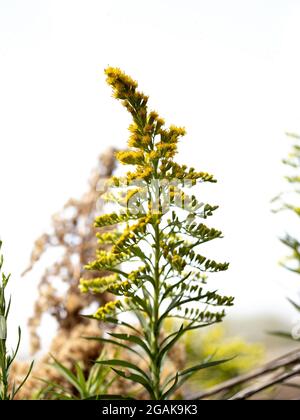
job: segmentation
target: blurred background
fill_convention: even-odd
[[[26,325],[37,296],[37,285],[47,261],[42,261],[25,277],[20,276],[28,264],[34,240],[50,228],[50,217],[71,197],[80,197],[87,188],[87,181],[91,170],[97,163],[98,155],[109,147],[123,148],[126,144],[129,117],[111,97],[110,89],[106,86],[103,70],[107,65],[118,66],[138,81],[140,88],[150,96],[150,106],[161,114],[167,122],[185,126],[188,134],[182,141],[178,160],[201,170],[214,173],[219,182],[203,192],[203,198],[220,205],[212,225],[223,230],[225,237],[212,248],[212,256],[231,263],[230,270],[213,280],[223,292],[236,296],[236,305],[230,310],[227,320],[227,331],[252,340],[265,342],[268,354],[280,353],[285,342],[265,335],[265,331],[272,329],[291,329],[295,322],[295,312],[285,298],[297,294],[299,287],[298,277],[279,266],[278,261],[287,251],[277,238],[290,229],[297,233],[297,219],[285,214],[275,215],[271,213],[271,199],[286,187],[283,178],[285,170],[280,160],[289,153],[289,143],[284,132],[300,132],[299,100],[300,96],[299,16],[300,6],[298,0],[185,0],[126,0],[0,0],[0,234],[5,246],[6,270],[13,273],[13,326],[21,325],[26,336]],[[45,345],[55,327],[55,323],[49,315],[42,335]],[[28,355],[28,337],[22,341],[22,355]]]

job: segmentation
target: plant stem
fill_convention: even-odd
[[[1,365],[1,374],[0,372],[1,380],[1,387],[2,389],[0,395],[0,400],[9,400],[8,393],[8,382],[6,353],[7,353],[6,348],[6,344],[5,339],[1,339],[0,341],[0,345]]]
[[[8,391],[8,376],[7,359],[6,338],[5,336],[2,338],[0,338],[0,380],[1,378],[0,385],[0,400],[9,400]],[[0,315],[6,324],[6,313],[5,290],[5,286],[4,281],[0,288]]]
[[[154,289],[154,303],[153,310],[152,335],[152,352],[153,356],[152,367],[153,376],[154,394],[157,400],[161,399],[160,380],[160,375],[161,367],[158,361],[159,347],[159,335],[160,331],[159,320],[159,309],[160,287],[160,275],[159,271],[160,251],[160,234],[159,227],[156,223],[154,227],[155,235],[155,258],[154,281],[155,286]]]

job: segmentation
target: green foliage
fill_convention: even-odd
[[[298,203],[300,190],[300,177],[299,173],[300,169],[300,143],[299,145],[300,136],[292,133],[287,133],[288,138],[292,140],[292,149],[287,158],[282,161],[291,171],[285,178],[292,187],[291,190],[280,194],[272,200],[279,206],[273,210],[275,213],[283,211],[287,211],[298,219],[300,215],[300,207]],[[287,233],[280,240],[289,250],[289,254],[280,262],[281,266],[294,273],[300,274],[300,242],[298,238],[291,234]],[[287,338],[296,340],[300,340],[299,333],[299,326],[295,326],[295,332],[290,333],[279,331],[275,331],[270,334],[272,334],[282,338]],[[298,312],[300,312],[300,305],[292,299],[287,299]]]
[[[79,363],[75,363],[74,371],[68,368],[53,357],[53,363],[50,365],[55,368],[60,375],[66,380],[66,386],[42,379],[39,379],[46,384],[37,397],[37,399],[64,400],[82,400],[98,398],[99,395],[107,394],[108,391],[115,379],[110,376],[110,370],[108,367],[98,364],[105,356],[103,353],[91,368],[86,375],[86,373]]]
[[[300,165],[300,143],[299,145],[300,136],[288,133],[288,138],[293,140],[292,149],[287,158],[282,161],[291,171],[285,178],[288,183],[291,184],[291,190],[280,194],[276,197],[272,200],[279,205],[272,211],[276,212],[287,211],[298,219],[300,215],[300,207],[297,202],[300,191],[300,177],[299,173]],[[291,271],[298,274],[300,273],[300,240],[293,235],[288,233],[279,240],[290,250],[288,257],[287,256],[280,262],[282,266]]]
[[[5,290],[10,279],[10,275],[6,276],[2,271],[3,261],[3,255],[0,255],[0,272],[1,276],[0,285],[0,400],[13,400],[28,378],[31,372],[34,363],[32,362],[29,369],[22,382],[18,386],[10,381],[10,369],[15,360],[18,352],[21,339],[21,331],[19,327],[18,332],[18,340],[16,348],[10,355],[7,349],[7,323],[12,299],[6,300]],[[0,240],[0,251],[3,243]]]
[[[98,234],[99,244],[110,243],[111,251],[98,251],[96,260],[87,265],[86,269],[107,272],[108,276],[95,279],[81,279],[82,292],[102,293],[107,290],[118,298],[99,308],[94,315],[96,319],[128,328],[128,333],[110,333],[110,342],[118,346],[129,346],[144,366],[140,368],[139,364],[117,359],[98,362],[112,368],[117,375],[139,384],[144,388],[150,398],[160,400],[169,399],[181,385],[197,371],[222,363],[225,360],[212,360],[213,355],[192,367],[175,373],[166,379],[162,377],[164,362],[169,353],[185,333],[221,322],[225,315],[224,307],[233,305],[233,298],[219,295],[216,291],[207,290],[207,272],[213,273],[227,270],[229,263],[219,263],[198,253],[198,248],[205,243],[223,237],[221,232],[205,225],[202,221],[211,216],[218,207],[199,202],[195,195],[186,194],[198,183],[216,183],[214,176],[174,162],[179,140],[185,133],[185,129],[173,126],[166,128],[164,122],[156,112],[147,110],[148,97],[137,90],[137,83],[118,69],[109,67],[105,72],[114,95],[130,113],[132,120],[129,130],[128,150],[117,153],[117,158],[122,164],[134,167],[123,177],[114,177],[110,180],[111,192],[106,195],[107,200],[119,204],[121,211],[99,216],[95,221],[95,228],[110,226],[115,229],[108,234]],[[181,320],[179,330],[165,335],[164,322],[173,318]],[[124,321],[123,313],[133,313],[140,324],[137,328]]]
[[[214,352],[220,358],[232,358],[227,363],[219,365],[207,372],[201,372],[193,377],[193,383],[199,390],[199,386],[205,389],[216,385],[225,381],[243,374],[252,369],[263,359],[264,351],[263,346],[259,344],[250,344],[238,337],[226,337],[224,328],[218,325],[208,331],[200,334],[193,332],[188,333],[185,341],[189,363],[194,363],[195,360],[207,357]]]

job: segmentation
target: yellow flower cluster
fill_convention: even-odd
[[[128,142],[129,147],[140,149],[139,151],[121,151],[116,154],[117,158],[122,164],[126,164],[144,166],[144,170],[140,169],[134,174],[129,173],[129,179],[144,179],[152,174],[152,165],[147,166],[149,162],[164,158],[167,159],[173,158],[177,151],[177,144],[180,136],[184,136],[186,132],[184,128],[171,125],[169,129],[163,129],[165,122],[155,111],[148,112],[147,107],[147,103],[148,97],[142,93],[137,91],[137,83],[118,68],[109,67],[105,72],[107,76],[107,82],[113,89],[114,96],[118,99],[121,99],[123,104],[133,117],[133,122],[129,127],[130,136]],[[160,136],[160,141],[155,141],[155,136]]]
[[[137,243],[140,234],[145,234],[147,224],[152,216],[147,216],[139,219],[137,223],[125,229],[123,233],[118,240],[114,245],[112,248],[111,252],[114,253],[124,252],[126,248],[127,247]]]
[[[81,292],[86,293],[90,291],[94,293],[103,293],[107,290],[117,282],[119,278],[117,274],[113,274],[108,276],[98,278],[88,279],[80,279],[80,283],[79,287],[81,291]]]
[[[145,266],[141,266],[136,270],[131,271],[128,276],[128,279],[134,283],[138,283],[138,279],[146,272],[146,268]]]
[[[118,294],[125,295],[125,296],[132,286],[132,284],[127,280],[121,282],[113,284],[109,289],[109,291],[113,292],[114,294]]]
[[[181,136],[187,135],[186,134],[186,129],[183,127],[178,127],[174,125],[171,125],[169,129],[169,133],[170,139],[176,138],[177,139]]]
[[[120,253],[117,255],[110,252],[102,251],[104,250],[99,250],[96,254],[96,260],[90,263],[85,266],[85,269],[90,270],[99,270],[108,269],[116,266],[127,259],[127,255],[123,253]]]
[[[119,93],[133,91],[137,88],[138,84],[138,83],[129,76],[125,74],[122,70],[118,68],[108,67],[105,71],[107,78],[106,80],[108,84],[112,86],[113,90],[116,92],[121,92]]]
[[[159,132],[161,140],[161,143],[177,145],[180,137],[185,136],[186,132],[185,128],[181,127],[177,127],[173,125],[172,125],[167,129],[160,129]]]
[[[216,182],[215,178],[212,175],[205,172],[196,172],[194,168],[190,168],[188,169],[186,165],[180,165],[170,160],[166,159],[161,162],[160,169],[162,175],[165,179],[170,180],[178,179],[179,180],[189,180],[193,181],[199,180],[203,182]]]
[[[167,257],[168,258],[171,265],[180,273],[183,271],[186,266],[186,263],[184,259],[182,258],[177,254],[176,254],[172,256],[171,257],[169,253]]]
[[[148,123],[146,126],[146,131],[149,132],[149,131],[153,133],[155,135],[159,134],[162,127],[164,126],[165,122],[163,118],[159,117],[158,113],[154,111],[149,112]]]
[[[131,123],[128,129],[130,133],[129,139],[128,142],[128,146],[131,147],[138,148],[144,150],[150,147],[152,143],[152,128],[149,124],[148,130],[147,131],[145,127],[142,133],[139,127],[136,123]]]
[[[157,149],[156,154],[158,158],[170,158],[174,157],[177,151],[177,144],[175,143],[166,143],[160,142],[156,144]]]
[[[138,116],[143,119],[146,115],[145,109],[148,99],[149,98],[142,93],[136,90],[138,83],[128,76],[118,68],[109,67],[104,71],[107,77],[106,81],[112,88],[114,97],[123,101],[122,103],[126,108],[130,112],[137,117],[137,111],[141,111]]]
[[[143,164],[145,160],[144,157],[144,153],[141,151],[121,151],[116,153],[116,158],[123,164],[137,165],[141,165]]]
[[[136,188],[132,189],[128,190],[128,191],[125,198],[125,202],[127,203],[137,194],[141,192],[141,189],[139,188]]]
[[[138,275],[133,279],[131,278],[129,282],[129,278],[128,276],[128,280],[113,284],[108,290],[110,292],[116,295],[127,297],[132,297],[134,293],[136,293],[137,288],[139,288],[141,284],[141,282],[138,277]],[[132,287],[135,286],[135,288]],[[140,272],[139,275],[140,277]]]
[[[115,274],[109,276],[91,279],[80,279],[80,283],[79,288],[82,293],[92,292],[101,294],[107,291],[117,295],[129,296],[129,293],[133,285],[138,286],[140,285],[139,277],[141,276],[141,272],[137,271],[131,272],[128,276],[128,280],[121,281],[119,276]]]
[[[135,172],[129,172],[127,173],[127,177],[129,184],[131,181],[138,180],[143,180],[147,182],[150,181],[153,175],[153,168],[149,165],[145,165],[145,166],[137,168]]]
[[[131,219],[137,219],[142,215],[136,214],[131,214],[130,212],[126,212],[121,214],[113,213],[99,216],[95,219],[94,226],[98,228],[99,228],[107,226],[114,225],[119,223],[126,222]]]
[[[112,231],[114,232],[107,232],[101,233],[97,232],[96,235],[96,236],[98,240],[98,244],[111,244],[115,242],[120,237],[120,233],[116,231]]]
[[[108,303],[98,309],[94,315],[94,318],[100,320],[104,320],[108,317],[115,314],[116,310],[118,309],[122,309],[122,303],[120,300],[116,300],[114,301],[108,302]]]

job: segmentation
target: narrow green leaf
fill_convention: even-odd
[[[146,373],[136,365],[127,361],[118,359],[112,359],[110,360],[104,360],[96,361],[95,363],[104,365],[113,366],[119,366],[134,370],[138,372],[144,376],[148,381],[149,379]]]
[[[86,382],[84,374],[82,369],[78,363],[75,363],[75,367],[77,376],[77,379],[79,383],[80,387],[80,393],[82,397],[86,397],[87,392],[86,387]]]
[[[154,398],[154,393],[152,388],[149,382],[144,379],[145,378],[139,375],[130,373],[131,374],[127,374],[124,372],[114,368],[112,368],[113,371],[120,376],[135,383],[138,383],[142,385],[149,393],[151,398]]]
[[[30,366],[27,372],[27,373],[22,381],[14,392],[12,398],[13,400],[14,398],[23,386],[27,380],[33,368],[34,362],[32,361]]]
[[[13,353],[11,357],[12,358],[9,358],[8,364],[8,368],[9,368],[15,359],[18,353],[21,341],[21,329],[22,328],[18,327],[18,340],[16,348]]]
[[[175,336],[169,343],[165,345],[159,353],[158,357],[157,358],[158,362],[160,363],[164,356],[175,344],[182,336],[184,332],[184,328],[183,323]]]
[[[293,305],[296,310],[300,312],[300,305],[299,305],[291,299],[290,298],[286,299]]]
[[[233,359],[234,357],[231,358],[214,361],[198,364],[187,369],[179,373],[179,376],[183,376],[187,374],[194,373],[195,373],[200,370],[219,365],[227,362]]]
[[[54,361],[53,366],[70,382],[80,393],[81,389],[80,383],[74,374],[67,368],[52,356],[52,357]]]
[[[175,376],[174,382],[170,388],[162,395],[162,400],[164,400],[168,399],[169,396],[173,394],[172,393],[178,388],[176,388],[178,383],[179,376],[178,371]]]
[[[109,333],[109,335],[115,338],[122,340],[128,341],[137,345],[141,347],[150,355],[151,355],[151,351],[150,350],[146,344],[141,338],[134,335],[129,334],[113,333]]]
[[[139,332],[136,328],[129,324],[123,321],[119,320],[115,318],[107,317],[106,320],[109,324],[110,323],[120,326],[123,326],[131,329],[136,332],[136,333],[140,335],[140,330]]]
[[[129,346],[126,345],[120,342],[113,340],[95,336],[96,337],[90,336],[92,337],[83,337],[84,339],[97,341],[107,343],[113,344],[120,347],[124,348],[134,353],[140,357],[142,358],[142,356],[135,350]]]

